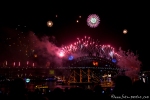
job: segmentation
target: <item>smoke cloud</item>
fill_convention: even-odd
[[[39,62],[43,61],[41,59],[45,60],[44,62],[46,61],[48,63],[54,62],[58,65],[61,66],[62,64],[62,59],[59,59],[59,53],[61,50],[61,48],[57,47],[54,43],[50,42],[50,38],[47,36],[43,36],[42,38],[38,38],[33,32],[30,32],[28,37],[30,42],[30,45],[35,51],[39,57]]]
[[[139,78],[138,77],[141,67],[142,62],[138,60],[138,55],[133,53],[134,52],[132,52],[128,50],[127,52],[122,50],[123,49],[119,48],[118,54],[122,56],[121,57],[118,62],[118,65],[122,68],[120,69],[125,69],[125,71],[126,69],[125,74],[131,78],[131,79],[135,78]]]

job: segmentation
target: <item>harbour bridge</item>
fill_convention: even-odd
[[[118,67],[120,66],[117,66],[116,62],[113,62],[112,59],[106,59],[102,57],[96,56],[82,56],[84,57],[79,57],[75,59],[71,60],[64,60],[62,66],[47,66],[49,67],[41,66],[15,66],[17,67],[9,66],[2,66],[0,69],[1,76],[2,75],[8,77],[13,77],[11,78],[18,77],[26,77],[30,78],[39,77],[45,77],[58,76],[67,83],[70,84],[86,84],[101,83],[110,85],[114,84],[112,82],[112,78],[116,76],[120,71],[120,70],[124,71]]]
[[[82,83],[83,85],[83,83],[87,84],[98,83],[107,83],[111,85],[112,85],[112,78],[119,74],[119,72],[123,71],[123,69],[119,69],[121,68],[115,63],[110,60],[97,56],[82,56],[84,57],[80,57],[74,60],[67,62],[67,65],[70,70],[68,82],[71,84],[78,84]]]

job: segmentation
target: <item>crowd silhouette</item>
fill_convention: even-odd
[[[124,99],[129,99],[129,97],[133,96],[137,96],[133,98],[139,99],[143,99],[139,96],[144,97],[145,95],[145,99],[149,99],[150,93],[150,85],[142,82],[141,80],[136,80],[138,81],[132,82],[132,81],[129,77],[125,76],[118,76],[115,81],[115,86],[112,90],[112,88],[108,88],[104,90],[100,85],[96,85],[94,88],[95,89],[85,89],[81,87],[69,88],[71,89],[65,88],[64,90],[60,88],[55,88],[53,91],[44,93],[44,94],[39,90],[38,89],[33,92],[29,91],[26,87],[25,81],[20,78],[18,78],[13,81],[9,84],[8,85],[7,83],[8,87],[7,89],[5,86],[1,86],[1,90],[5,87],[5,91],[1,91],[0,95],[0,100],[42,100],[61,99],[99,99],[120,99],[117,97],[122,97],[122,95],[124,95]]]

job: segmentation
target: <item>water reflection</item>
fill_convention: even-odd
[[[58,84],[55,82],[29,82],[31,83],[26,83],[28,89],[35,88],[37,86],[49,86],[47,87],[51,90],[55,90],[53,89],[58,88],[64,89],[67,88],[76,87],[74,86],[64,85]]]

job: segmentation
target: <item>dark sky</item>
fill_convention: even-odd
[[[99,39],[100,40],[102,44],[108,44],[112,45],[117,51],[119,47],[121,47],[125,50],[129,49],[133,51],[138,53],[141,60],[146,70],[149,66],[149,55],[150,57],[149,50],[149,23],[149,12],[148,7],[146,3],[136,2],[131,3],[127,2],[112,2],[103,4],[103,3],[91,1],[87,4],[82,2],[70,3],[63,3],[58,3],[54,3],[52,2],[46,5],[41,5],[33,4],[27,5],[22,3],[22,5],[20,4],[16,4],[14,5],[8,4],[4,7],[1,7],[0,23],[1,27],[16,28],[18,24],[19,25],[23,26],[27,26],[26,29],[21,28],[23,29],[21,30],[30,30],[35,32],[35,34],[39,35],[43,35],[43,34],[51,36],[55,36],[57,40],[60,45],[62,44],[67,45],[75,41],[77,37],[90,36],[95,39]],[[97,14],[100,18],[100,25],[96,28],[89,28],[87,25],[86,20],[89,14]],[[50,20],[54,23],[53,27],[49,28],[47,27],[46,23],[49,19]],[[125,34],[122,33],[123,29],[127,29],[129,33]],[[76,20],[79,20],[79,23],[76,23]],[[83,17],[80,20],[79,16]],[[58,17],[57,18],[54,16],[58,15]]]

